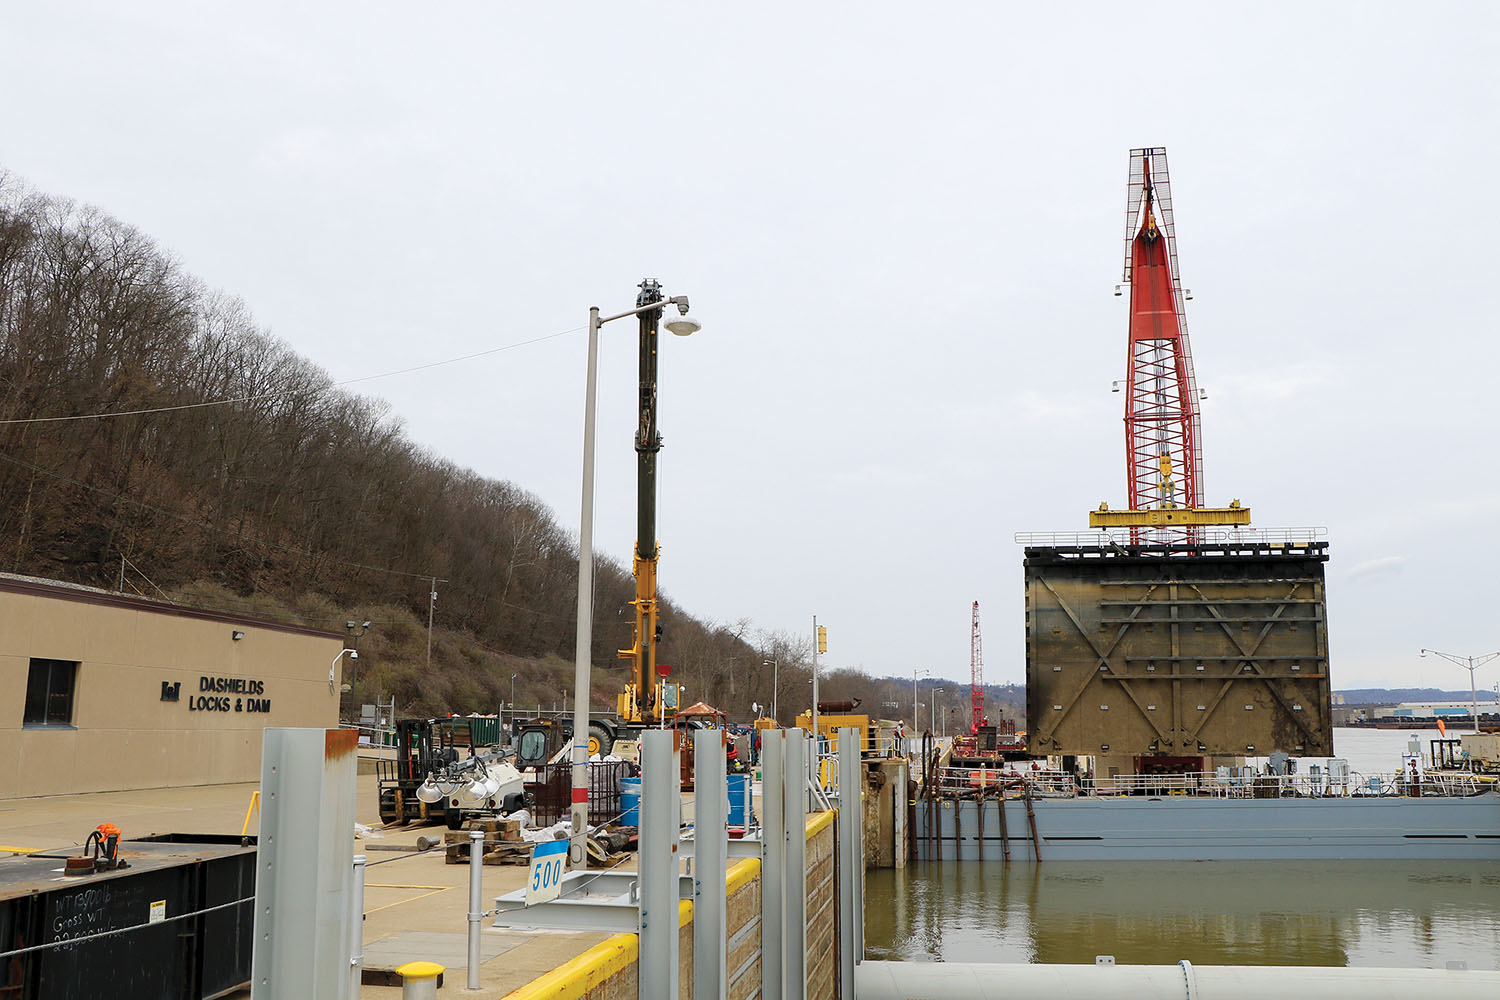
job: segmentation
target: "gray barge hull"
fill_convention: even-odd
[[[1427,860],[1500,861],[1500,794],[1489,792],[1478,796],[1434,798],[1380,797],[1256,799],[1136,796],[1113,798],[1038,799],[1033,802],[1041,860],[1090,861],[1351,860]],[[1003,825],[998,800],[974,800],[917,801],[914,833],[918,860],[1002,860],[1007,843],[1013,860],[1038,860],[1024,800],[1006,799]]]

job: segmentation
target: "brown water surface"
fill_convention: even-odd
[[[1122,964],[1169,964],[1185,958],[1195,964],[1299,965],[1436,968],[1461,960],[1471,969],[1500,970],[1500,863],[1298,862],[1172,863],[1159,862],[919,863],[904,870],[871,870],[866,887],[866,945],[870,959],[972,962],[1092,963],[1096,955],[1111,954]]]

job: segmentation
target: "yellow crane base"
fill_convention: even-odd
[[[1181,526],[1244,525],[1250,524],[1250,509],[1234,504],[1229,507],[1215,508],[1176,508],[1137,510],[1110,510],[1104,505],[1088,514],[1090,528]]]

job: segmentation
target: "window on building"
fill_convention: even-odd
[[[73,702],[77,663],[70,661],[31,658],[24,713],[23,726],[72,726]]]

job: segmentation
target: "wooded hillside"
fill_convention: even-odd
[[[352,703],[395,695],[403,712],[491,711],[509,698],[513,672],[518,703],[549,705],[571,686],[577,572],[575,539],[536,498],[517,485],[480,476],[413,445],[385,405],[337,387],[330,376],[258,326],[242,302],[204,287],[144,234],[95,209],[36,194],[0,173],[0,567],[19,572],[215,607],[271,614],[340,630],[348,618],[375,622],[362,641]],[[748,620],[729,625],[701,622],[665,600],[661,660],[675,664],[691,698],[718,702],[738,717],[771,698],[772,657],[777,659],[783,719],[806,705],[808,675],[800,639],[753,633]],[[628,568],[601,558],[596,576],[593,703],[610,708],[625,676],[614,650],[629,643],[629,617],[618,614],[634,594]],[[429,577],[442,578],[430,672],[426,666]]]

